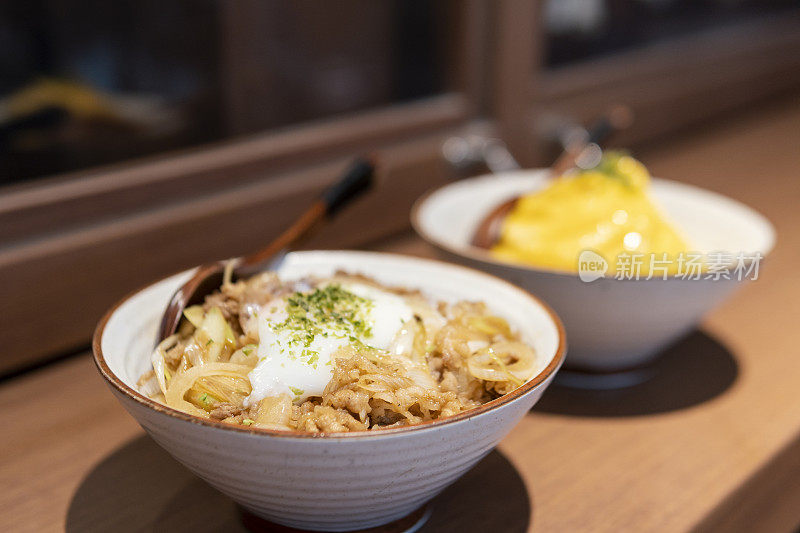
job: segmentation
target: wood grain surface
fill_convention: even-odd
[[[800,315],[800,208],[800,101],[768,107],[726,123],[693,132],[640,154],[656,175],[697,184],[744,201],[767,215],[778,229],[778,245],[755,280],[709,316],[701,328],[666,352],[648,383],[619,392],[589,393],[554,387],[484,462],[436,500],[432,519],[422,530],[503,531],[793,531],[800,522],[800,351],[794,335]],[[6,531],[242,531],[234,504],[191,476],[148,439],[107,390],[86,354],[0,384],[0,427],[3,435],[0,462],[0,528]],[[411,235],[375,244],[375,249],[427,256],[433,252]]]

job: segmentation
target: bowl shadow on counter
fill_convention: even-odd
[[[67,532],[124,532],[159,531],[200,533],[213,531],[246,532],[239,509],[234,502],[199,479],[173,459],[146,435],[128,442],[95,466],[83,480],[71,500],[65,526]],[[517,469],[496,449],[434,500],[432,515],[419,531],[487,531],[522,532],[528,530],[532,514],[529,494]],[[260,526],[257,531],[271,530]]]
[[[706,333],[695,330],[662,352],[652,365],[645,370],[649,375],[648,379],[639,384],[623,388],[608,390],[581,389],[560,385],[557,379],[536,405],[533,412],[590,417],[619,417],[649,415],[685,409],[708,401],[721,395],[735,383],[739,372],[738,365],[734,356],[727,347]]]

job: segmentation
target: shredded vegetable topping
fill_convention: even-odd
[[[407,425],[449,416],[478,406],[520,386],[540,369],[534,350],[520,339],[503,318],[490,314],[484,304],[467,302],[433,304],[417,292],[384,287],[362,276],[337,275],[333,278],[283,282],[270,272],[233,283],[229,275],[220,290],[208,297],[204,305],[186,308],[178,333],[163,341],[152,354],[152,370],[144,374],[139,383],[141,392],[171,407],[193,415],[248,427],[319,432],[359,431]],[[371,288],[358,294],[348,288],[355,282]],[[259,332],[271,334],[271,343],[260,343]],[[370,294],[388,295],[375,300]],[[265,390],[280,392],[258,395]],[[325,379],[314,389],[321,375]]]

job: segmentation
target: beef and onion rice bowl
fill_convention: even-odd
[[[231,281],[229,272],[219,290],[205,298],[205,303],[187,308],[178,332],[161,342],[152,354],[152,366],[137,383],[141,393],[170,407],[200,417],[246,427],[331,433],[393,428],[448,417],[479,406],[517,388],[539,372],[545,364],[504,319],[491,313],[483,302],[466,301],[448,302],[432,300],[414,288],[385,286],[368,277],[339,271],[332,276],[282,280],[276,273],[266,272],[245,280]]]

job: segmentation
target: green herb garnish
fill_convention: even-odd
[[[333,335],[340,338],[346,338],[356,344],[360,338],[372,336],[372,330],[368,318],[373,302],[344,289],[338,284],[331,284],[307,293],[297,292],[287,298],[286,309],[287,318],[282,322],[271,326],[275,332],[289,332],[287,345],[293,347],[302,347],[300,358],[308,358],[306,363],[316,368],[319,358],[319,353],[309,348],[317,335],[326,336]]]

